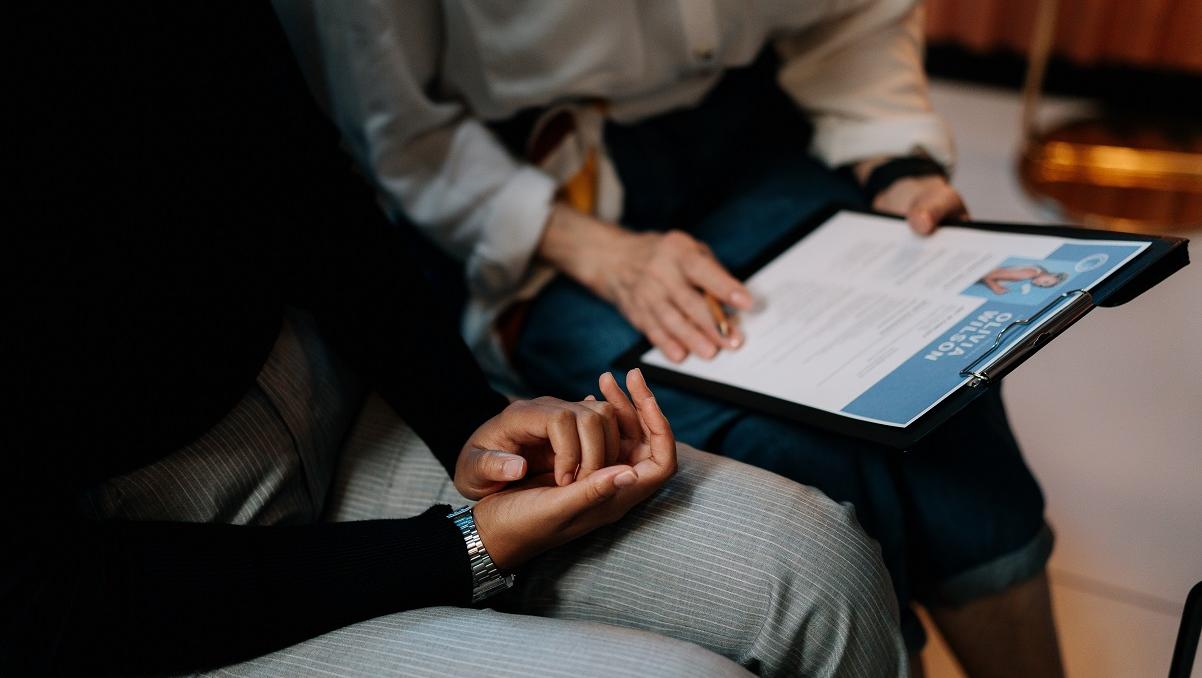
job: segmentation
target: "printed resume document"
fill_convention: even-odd
[[[641,355],[646,364],[833,413],[896,427],[906,427],[970,380],[960,372],[993,347],[1000,334],[1016,321],[1034,317],[1030,324],[1013,327],[1004,334],[1000,351],[1030,335],[1052,318],[1066,291],[1088,291],[1148,247],[1148,242],[1084,239],[997,232],[948,225],[927,238],[914,234],[903,220],[845,211],[832,217],[745,281],[758,305],[736,318],[747,342],[738,350],[724,350],[711,360],[692,355],[677,365],[655,348]]]

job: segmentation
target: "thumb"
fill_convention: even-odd
[[[478,450],[474,463],[477,478],[481,480],[504,482],[517,480],[524,476],[526,469],[526,462],[523,456],[499,450]]]
[[[920,235],[927,235],[934,232],[937,219],[928,209],[921,207],[914,207],[907,214],[907,220],[912,230]]]
[[[463,469],[466,473],[456,474],[455,483],[458,490],[470,498],[477,498],[501,489],[506,483],[518,480],[525,476],[527,469],[526,459],[519,455],[499,450],[489,450],[474,448],[468,451],[470,457]]]
[[[959,194],[947,184],[941,184],[936,187],[928,189],[918,196],[907,213],[907,219],[913,229],[920,234],[925,235],[932,233],[938,224],[963,212],[964,206]]]
[[[605,503],[617,495],[621,488],[634,484],[638,479],[634,470],[628,465],[616,465],[597,470],[585,478],[555,489],[559,495],[560,509],[574,515]]]

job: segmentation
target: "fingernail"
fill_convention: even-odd
[[[740,306],[749,306],[752,304],[752,300],[749,294],[741,290],[736,290],[730,295],[730,300],[733,305]]]
[[[570,473],[565,473],[561,475],[559,483],[562,486],[570,484],[572,481],[572,473],[568,472]]]
[[[637,475],[632,470],[628,470],[615,477],[613,482],[616,487],[624,487],[632,485],[637,482]]]
[[[597,400],[595,396],[591,394],[585,397],[584,401],[593,401]]]
[[[517,479],[521,477],[523,470],[523,461],[520,459],[512,459],[505,461],[502,467],[503,474],[506,478]]]
[[[729,339],[729,344],[731,348],[737,348],[742,345],[742,341],[741,337],[734,336]]]

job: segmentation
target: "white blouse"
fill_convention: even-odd
[[[276,8],[316,95],[340,127],[350,149],[377,186],[388,209],[405,214],[448,252],[465,262],[471,297],[463,333],[486,367],[497,373],[504,367],[491,330],[492,319],[514,299],[532,295],[550,276],[531,265],[558,182],[573,164],[559,159],[557,167],[533,167],[510,155],[481,121],[504,119],[523,108],[604,99],[607,117],[626,123],[696,103],[715,85],[724,69],[746,65],[770,42],[781,56],[780,86],[813,120],[812,153],[832,167],[879,155],[907,155],[919,150],[950,167],[954,154],[947,130],[930,106],[922,63],[922,14],[914,0],[391,0],[276,0]],[[611,166],[604,162],[600,216],[618,221],[621,188]],[[578,124],[594,123],[582,136],[599,136],[600,116],[577,115]]]

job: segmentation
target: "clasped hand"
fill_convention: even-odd
[[[499,569],[511,569],[547,549],[572,540],[622,517],[628,510],[654,493],[676,471],[676,446],[671,427],[638,369],[627,374],[628,399],[609,372],[601,376],[598,383],[604,400],[589,399],[574,403],[547,397],[516,402],[478,428],[459,454],[454,481],[459,493],[479,501],[473,511],[482,542]]]

